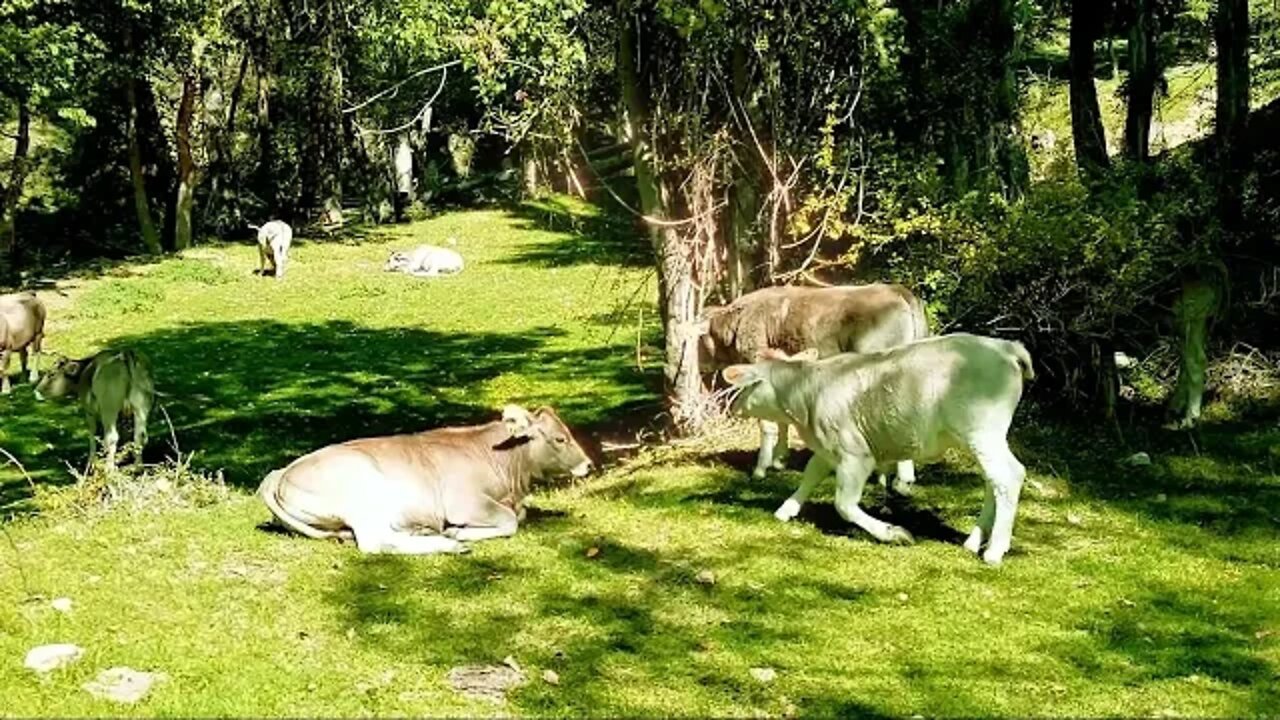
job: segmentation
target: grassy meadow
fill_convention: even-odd
[[[799,479],[798,467],[760,482],[749,479],[753,431],[739,423],[689,445],[645,448],[581,483],[544,489],[515,539],[477,543],[469,556],[360,556],[352,546],[287,536],[264,526],[269,514],[251,493],[264,473],[333,440],[492,419],[503,402],[550,403],[593,440],[627,440],[625,429],[655,414],[658,362],[650,263],[626,227],[573,201],[555,199],[503,209],[458,212],[341,241],[299,241],[284,282],[252,276],[257,249],[246,243],[203,246],[159,263],[129,262],[69,274],[41,293],[50,308],[46,349],[73,355],[128,344],[150,356],[178,445],[197,470],[221,472],[232,492],[207,506],[34,514],[32,487],[71,483],[88,445],[78,409],[35,401],[25,380],[0,402],[0,445],[23,463],[31,479],[10,466],[0,470],[0,663],[0,716],[229,716],[653,716],[1257,716],[1280,709],[1280,427],[1273,421],[1210,424],[1190,434],[1127,426],[1123,445],[1104,429],[1051,419],[1026,406],[1015,423],[1011,446],[1030,471],[1011,551],[1002,568],[990,569],[958,546],[981,506],[981,479],[963,458],[922,468],[915,498],[889,501],[873,488],[864,504],[916,534],[914,547],[884,547],[849,529],[832,508],[830,484],[788,525],[771,516]],[[427,281],[380,271],[390,249],[452,236],[469,264],[461,276]],[[465,698],[449,688],[451,668],[502,663],[510,657],[530,678],[501,704]],[[123,665],[169,676],[138,704],[116,706],[80,688],[104,668]],[[59,641],[84,647],[80,661],[41,677],[21,666],[28,648]],[[164,416],[156,414],[147,460],[163,457],[172,441]],[[1128,468],[1120,461],[1137,449],[1151,453],[1152,465]],[[57,596],[73,600],[69,613],[49,606]]]

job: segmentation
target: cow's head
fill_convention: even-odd
[[[790,355],[781,350],[769,348],[761,352],[756,363],[731,365],[723,370],[722,376],[737,391],[731,404],[731,411],[745,416],[787,423],[791,422],[783,410],[775,376],[780,365],[810,362],[818,358],[818,351],[812,348]]]
[[[397,251],[393,251],[390,255],[384,267],[384,271],[403,271],[409,267],[410,261],[410,256],[406,253]]]
[[[712,373],[730,362],[728,355],[729,350],[726,346],[725,339],[720,336],[719,326],[724,315],[729,309],[723,306],[707,306],[696,323],[696,330],[698,337],[698,356],[700,372],[704,374]]]
[[[45,397],[58,399],[76,391],[87,360],[75,360],[58,356],[53,367],[41,378],[35,388],[35,396],[42,401]]]
[[[532,475],[539,479],[569,474],[575,477],[583,477],[591,471],[593,464],[568,427],[550,407],[541,407],[532,413],[517,405],[507,405],[503,410],[503,419],[513,439],[523,440],[528,444]]]

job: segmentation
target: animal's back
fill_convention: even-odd
[[[794,286],[767,288],[743,297],[738,322],[738,349],[742,352],[744,361],[754,360],[754,356],[768,346],[795,353],[811,348],[818,350],[820,356],[825,357],[841,352],[868,352],[888,348],[917,339],[917,323],[910,301],[914,296],[906,288],[897,285],[871,284],[870,285],[821,288]]]
[[[37,335],[42,334],[46,315],[44,306],[33,291],[22,292],[0,295],[0,346],[7,346],[11,348],[23,347]]]

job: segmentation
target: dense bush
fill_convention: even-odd
[[[1157,176],[1145,168],[1121,168],[1091,187],[1084,186],[1070,167],[1058,166],[1020,200],[1011,202],[995,194],[971,193],[956,202],[934,205],[919,198],[928,197],[929,178],[921,176],[913,186],[901,186],[886,196],[881,220],[861,226],[844,260],[852,266],[909,284],[923,296],[939,330],[969,331],[1021,339],[1032,352],[1043,380],[1038,385],[1076,403],[1093,395],[1099,362],[1114,349],[1141,356],[1160,335],[1158,324],[1166,321],[1180,273],[1197,261],[1214,232],[1206,188],[1195,170],[1172,162]]]

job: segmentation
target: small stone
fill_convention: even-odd
[[[559,675],[553,670],[547,669],[543,671],[542,676],[545,683],[552,685],[558,685],[560,681]]]
[[[50,605],[56,611],[64,613],[68,613],[72,610],[73,604],[72,599],[65,597],[58,597],[51,601]]]
[[[123,703],[134,703],[144,698],[156,683],[168,679],[165,673],[154,673],[137,671],[126,667],[114,667],[100,672],[95,680],[83,685],[83,689],[98,698]]]
[[[907,602],[909,599],[909,595],[904,592],[903,593],[899,593],[896,597],[898,601],[903,602]]]
[[[1124,465],[1133,467],[1144,466],[1149,466],[1152,462],[1150,456],[1145,452],[1138,452],[1129,456],[1122,461]]]
[[[714,572],[710,570],[701,570],[695,577],[695,581],[704,585],[714,585],[716,582],[716,576]]]
[[[37,647],[30,650],[25,657],[24,666],[38,673],[46,673],[74,662],[80,658],[84,650],[75,644],[51,644]]]
[[[587,548],[586,555],[587,558],[593,558],[599,555],[600,551],[598,547],[593,547]]]
[[[776,672],[773,668],[765,667],[749,668],[749,674],[756,680],[762,683],[769,683],[775,680],[777,676]]]
[[[1076,513],[1069,513],[1066,517],[1068,523],[1077,526],[1082,525],[1083,520],[1082,516]]]
[[[348,628],[346,635],[347,639],[351,640],[355,638],[356,634],[356,630],[353,628]]]

